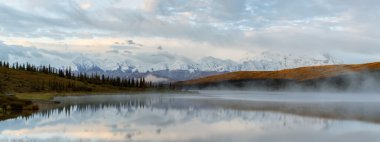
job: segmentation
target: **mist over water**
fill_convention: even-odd
[[[278,141],[287,142],[318,142],[322,141],[333,142],[355,142],[359,141],[374,142],[380,141],[380,112],[379,107],[380,97],[376,94],[361,94],[353,93],[349,94],[337,93],[294,93],[272,92],[236,91],[200,91],[200,94],[167,94],[105,95],[74,97],[59,97],[54,99],[63,103],[61,108],[42,111],[25,118],[21,117],[0,122],[0,141],[55,141],[59,142],[74,141],[143,141],[149,141],[176,142],[180,141],[193,142],[212,142],[247,141],[274,142]]]
[[[224,79],[220,76],[220,80],[212,81],[203,80],[196,83],[191,83],[187,84],[185,83],[180,85],[183,89],[187,89],[216,90],[233,90],[238,91],[240,90],[255,91],[259,90],[262,91],[293,92],[291,93],[304,92],[313,93],[317,92],[322,93],[356,93],[360,94],[367,93],[378,93],[380,90],[380,70],[372,70],[364,68],[360,71],[353,71],[352,69],[344,68],[338,68],[339,72],[325,73],[321,73],[322,76],[315,78],[307,78],[311,76],[299,74],[302,79],[298,78],[287,79],[286,74],[284,74],[279,78],[266,78],[260,79],[260,77],[255,79],[244,78],[236,79]],[[238,73],[234,75],[239,76]],[[273,74],[277,74],[274,71]]]

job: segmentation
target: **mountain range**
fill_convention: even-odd
[[[336,65],[314,66],[304,67],[274,71],[241,71],[209,76],[201,78],[180,82],[176,83],[180,86],[185,88],[198,89],[215,89],[213,88],[222,89],[240,89],[273,90],[317,90],[321,91],[334,90],[344,91],[348,90],[353,91],[378,91],[380,83],[380,62],[376,62],[374,63],[343,65]]]
[[[102,59],[90,58],[83,55],[79,56],[73,60],[73,62],[79,72],[102,73],[110,75],[127,76],[142,76],[153,75],[157,77],[166,78],[169,80],[186,80],[228,72],[241,71],[270,71],[308,66],[331,65],[340,64],[344,63],[328,54],[323,54],[313,57],[302,56],[290,54],[285,54],[269,52],[263,52],[257,55],[247,54],[243,56],[239,61],[221,59],[209,56],[199,59],[196,62],[184,57],[169,57],[173,59],[156,62],[141,62],[127,58],[118,60]]]
[[[69,66],[77,72],[98,73],[112,76],[133,77],[137,77],[148,76],[153,79],[152,81],[158,80],[163,81],[173,80],[177,81],[186,80],[212,75],[228,72],[241,71],[270,71],[308,66],[330,65],[339,64],[344,63],[329,54],[318,54],[310,56],[271,51],[272,52],[251,53],[247,53],[243,55],[238,59],[233,60],[223,59],[207,56],[196,60],[164,50],[154,51],[141,53],[137,52],[126,53],[122,52],[116,53],[110,53],[108,52],[100,54],[90,53],[77,53],[73,52],[67,53],[56,52],[52,51],[5,44],[0,41],[0,60],[11,62],[15,62],[24,63],[28,62],[37,65],[50,65],[57,68],[66,68]]]

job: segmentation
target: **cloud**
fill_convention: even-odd
[[[152,83],[160,82],[164,82],[169,81],[169,79],[155,76],[151,74],[148,74],[145,78],[146,81],[149,82],[154,82]]]
[[[157,49],[159,50],[163,50],[163,47],[162,46],[158,46]]]
[[[127,40],[127,44],[141,47],[143,46],[143,44],[137,43],[133,40]],[[122,42],[122,44],[123,44],[123,43]]]
[[[155,12],[157,10],[158,6],[158,5],[160,2],[160,0],[146,0],[143,5],[142,8],[142,10],[149,12]]]
[[[87,10],[92,7],[92,3],[88,1],[86,1],[84,2],[79,4],[81,9],[86,10]]]
[[[124,45],[112,45],[111,48],[114,49],[118,50],[129,49],[138,49],[140,48],[136,46]]]
[[[133,58],[140,61],[142,63],[151,64],[168,63],[173,63],[177,61],[183,61],[187,63],[189,63],[193,62],[191,59],[181,56],[169,53],[164,51],[165,52],[153,53],[142,53],[136,54]]]
[[[303,54],[311,54],[317,52],[330,52],[342,55],[352,55],[357,57],[343,56],[344,60],[351,61],[355,58],[373,55],[379,55],[380,33],[377,27],[380,23],[378,16],[380,12],[372,0],[355,1],[325,0],[313,0],[309,1],[299,0],[214,0],[207,1],[203,0],[182,1],[164,0],[132,0],[128,1],[118,0],[105,1],[99,0],[65,1],[43,0],[28,1],[16,0],[11,2],[3,1],[0,5],[0,19],[5,19],[0,24],[0,38],[5,39],[23,38],[32,41],[36,38],[44,38],[53,39],[51,45],[57,44],[56,42],[72,39],[87,40],[91,39],[114,38],[130,39],[143,38],[148,40],[155,41],[159,38],[176,41],[184,41],[193,42],[184,49],[179,42],[175,48],[164,42],[145,47],[155,48],[160,45],[165,46],[165,49],[171,48],[173,52],[185,54],[190,50],[197,49],[201,45],[207,45],[209,50],[228,51],[225,49],[243,50],[250,52],[254,52],[266,50],[287,51]],[[137,49],[149,43],[137,43],[133,40],[128,40],[117,44],[107,46],[114,50]],[[376,59],[371,56],[368,60],[375,61]],[[199,50],[198,54],[202,54],[204,50]]]
[[[114,50],[111,52],[115,53],[120,50],[132,50],[141,49],[139,48],[143,46],[144,45],[134,42],[136,41],[131,40],[127,40],[124,42],[115,42],[112,46],[111,44],[111,48]]]
[[[50,64],[55,67],[69,66],[73,65],[71,59],[75,57],[78,54],[74,53],[62,53],[43,49],[39,49],[34,47],[27,47],[16,45],[8,45],[0,41],[0,60],[4,61],[17,62],[24,63],[28,62],[37,65],[45,65]]]
[[[119,50],[110,50],[108,51],[107,52],[107,53],[111,53],[118,54],[119,52]]]
[[[128,42],[127,40],[128,44],[137,44],[132,40],[128,40]]]

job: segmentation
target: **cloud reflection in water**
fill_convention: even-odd
[[[222,142],[226,141],[259,141],[263,142],[282,141],[302,142],[305,141],[336,141],[348,142],[363,141],[370,142],[380,141],[380,128],[378,124],[354,121],[342,120],[334,120],[319,118],[305,117],[282,113],[266,111],[249,111],[230,108],[212,107],[204,107],[181,101],[168,97],[147,96],[143,97],[130,97],[121,101],[118,97],[109,99],[107,103],[100,104],[91,102],[83,103],[78,103],[78,105],[70,105],[57,109],[41,112],[33,115],[27,118],[19,118],[0,122],[0,141],[24,140],[49,141],[159,141],[187,141],[191,142],[208,141]]]

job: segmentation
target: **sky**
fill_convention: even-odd
[[[51,62],[43,59],[54,55],[54,61],[63,63],[79,55],[101,56],[105,58],[119,57],[117,58],[130,57],[144,59],[148,56],[164,57],[170,59],[183,58],[194,60],[207,56],[238,61],[246,53],[257,54],[265,51],[274,52],[283,52],[311,56],[322,53],[328,53],[346,63],[360,63],[380,61],[380,16],[380,5],[377,0],[219,0],[11,0],[0,0],[0,60],[18,59],[17,55],[39,62]],[[150,58],[146,60],[156,60],[156,58]]]

